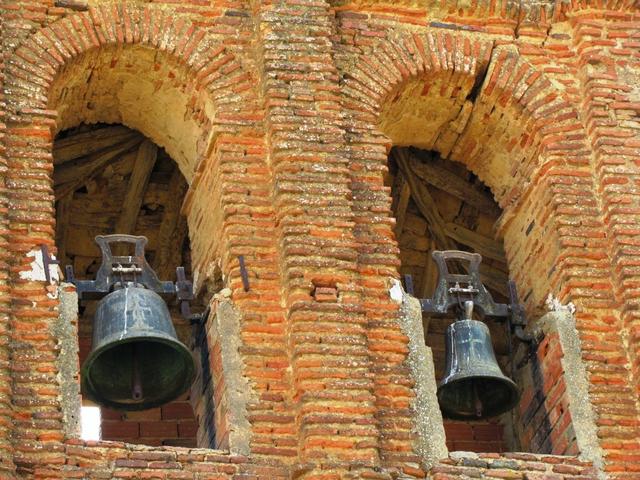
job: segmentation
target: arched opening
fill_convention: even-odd
[[[389,174],[386,182],[391,188],[393,201],[392,210],[396,220],[395,233],[400,249],[400,274],[405,280],[405,289],[410,282],[417,298],[431,298],[438,280],[438,268],[431,255],[434,250],[459,250],[479,253],[484,257],[480,266],[481,280],[497,303],[508,303],[508,269],[501,238],[496,239],[494,226],[501,212],[487,187],[462,164],[442,159],[437,152],[413,148],[394,147],[389,154]],[[481,452],[500,452],[522,448],[514,443],[514,411],[499,417],[476,421],[444,420],[448,449]],[[422,318],[426,345],[432,349],[437,382],[441,381],[445,373],[445,331],[455,319],[455,315],[432,315],[424,313]],[[489,328],[495,353],[502,371],[511,377],[514,367],[511,350],[515,346],[504,321],[486,318],[485,322]]]
[[[505,74],[518,62],[511,56],[507,67],[502,62],[507,55],[483,55],[460,61],[454,54],[455,67],[450,70],[437,68],[424,75],[411,75],[407,72],[396,71],[398,79],[380,99],[376,121],[378,129],[390,152],[388,164],[390,173],[384,184],[392,190],[392,212],[397,222],[395,234],[400,248],[400,272],[414,275],[415,296],[425,298],[433,293],[435,266],[429,259],[432,249],[461,249],[484,253],[483,281],[497,301],[506,301],[508,277],[515,281],[522,302],[526,304],[529,325],[538,329],[544,299],[553,286],[547,282],[554,270],[548,265],[554,255],[540,255],[554,248],[552,219],[536,211],[537,205],[527,196],[540,166],[554,153],[545,152],[527,104],[531,97],[521,95],[530,85],[518,85],[522,77]],[[449,449],[489,451],[515,450],[542,453],[573,454],[577,452],[577,443],[566,394],[566,385],[557,336],[552,331],[540,346],[510,342],[503,323],[488,323],[494,340],[493,345],[503,372],[517,383],[521,396],[520,404],[502,418],[486,422],[462,425],[446,421]],[[426,341],[433,349],[438,377],[444,366],[444,329],[453,319],[430,319]],[[407,191],[407,179],[399,180],[395,153],[401,149],[415,157],[412,171],[408,174],[422,193]],[[543,226],[548,235],[542,239],[530,232]],[[557,96],[548,93],[543,101],[553,102]],[[430,198],[416,202],[410,194]],[[360,95],[361,86],[354,86],[354,96]],[[449,52],[441,52],[443,58],[449,58]],[[362,77],[373,75],[367,71]]]
[[[206,262],[205,255],[215,255],[210,243],[212,238],[219,242],[219,237],[211,234],[212,224],[203,225],[182,210],[185,198],[198,166],[209,152],[214,130],[209,127],[214,110],[206,89],[195,87],[198,80],[172,55],[146,45],[113,44],[90,50],[69,60],[58,73],[48,93],[48,108],[58,112],[56,137],[52,152],[54,163],[53,179],[56,205],[56,244],[61,265],[72,264],[77,279],[93,279],[102,259],[93,237],[100,234],[122,233],[147,236],[146,258],[161,280],[176,280],[176,267],[184,265],[188,279],[197,278],[197,261]],[[190,349],[196,362],[196,379],[190,390],[173,402],[152,409],[135,412],[101,409],[101,439],[143,444],[210,447],[216,446],[213,386],[209,364],[209,349],[204,327],[185,320],[176,307],[171,305],[171,318],[180,341]],[[79,314],[80,362],[84,361],[90,350],[92,319],[97,301],[82,301]],[[205,304],[210,295],[210,279],[214,284],[218,270],[200,274],[198,287]]]
[[[184,265],[187,277],[191,276],[191,255],[186,220],[180,211],[188,186],[177,165],[163,148],[158,147],[139,132],[120,125],[97,124],[91,125],[83,124],[59,133],[54,144],[54,188],[56,196],[56,244],[61,265],[72,265],[76,278],[93,280],[102,261],[102,255],[94,239],[98,235],[120,233],[145,236],[148,240],[145,257],[161,280],[176,281],[176,267]],[[141,411],[119,411],[100,407],[100,439],[150,445],[197,446],[210,447],[212,417],[194,413],[203,399],[203,393],[211,395],[205,357],[205,362],[199,366],[199,374],[192,388],[174,401],[161,406]],[[92,347],[93,319],[98,304],[97,300],[83,300],[79,305],[78,332],[81,364],[85,361]],[[192,350],[202,351],[202,338],[188,320],[181,316],[178,305],[169,303],[172,321],[180,341]],[[92,404],[83,400],[83,423]]]
[[[212,116],[213,106],[203,90],[194,88],[194,79],[185,68],[177,63],[174,57],[155,49],[139,45],[109,45],[95,51],[90,51],[65,64],[51,88],[49,96],[49,107],[58,111],[57,131],[63,131],[83,123],[90,124],[101,122],[112,124],[122,124],[139,131],[165,150],[175,160],[187,182],[191,182],[197,163],[201,159],[208,130],[207,120]]]

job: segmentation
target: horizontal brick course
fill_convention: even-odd
[[[272,2],[90,2],[90,7],[64,8],[49,2],[21,0],[0,5],[0,332],[0,477],[233,479],[322,478],[449,478],[596,479],[595,468],[570,456],[579,453],[568,405],[591,401],[608,477],[637,478],[640,374],[637,247],[638,191],[638,14],[631,2],[450,2],[285,0]],[[249,387],[250,457],[218,451],[159,446],[212,435],[217,446],[226,447],[234,427],[229,383],[222,368],[220,338],[209,343],[210,378],[203,382],[203,397],[132,415],[104,412],[103,437],[158,446],[64,441],[57,363],[58,340],[52,332],[58,305],[41,282],[22,278],[32,267],[26,253],[44,243],[54,251],[55,229],[51,147],[56,132],[84,120],[134,123],[171,151],[190,184],[183,207],[190,229],[193,269],[199,289],[222,277],[241,316],[241,373]],[[476,455],[455,454],[429,470],[416,453],[413,383],[406,364],[408,340],[399,328],[397,305],[389,298],[389,278],[397,278],[401,257],[394,237],[388,186],[384,186],[388,149],[393,143],[421,146],[463,163],[490,187],[504,212],[496,229],[504,240],[510,270],[532,321],[548,293],[577,306],[576,320],[589,382],[589,399],[568,398],[557,337],[547,336],[525,368],[530,375],[517,414],[523,423],[520,441],[541,454],[508,454],[499,425],[446,424],[450,449],[485,451]],[[140,115],[158,104],[163,105],[162,123]],[[251,287],[244,291],[238,255],[243,255]],[[82,357],[90,345],[80,338]]]

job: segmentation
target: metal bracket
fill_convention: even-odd
[[[511,315],[509,319],[510,328],[519,340],[536,345],[541,341],[544,334],[541,330],[530,332],[525,332],[525,328],[527,324],[525,313],[523,305],[519,303],[517,291],[515,283],[512,279],[508,282],[510,302],[509,307]]]
[[[181,315],[182,314],[184,318],[190,319],[192,316],[189,301],[193,299],[193,287],[191,282],[186,279],[185,271],[183,266],[176,267],[176,278],[177,280],[175,286],[177,299],[180,304]]]
[[[183,267],[177,267],[177,282],[161,281],[146,260],[145,255],[146,237],[120,234],[96,236],[95,240],[101,250],[102,256],[102,263],[96,275],[96,280],[76,280],[72,266],[66,266],[66,277],[68,282],[75,284],[79,299],[99,299],[111,292],[115,288],[120,288],[126,284],[133,283],[154,291],[165,297],[175,297],[181,304],[181,311],[186,318],[190,317],[189,300],[194,299],[192,283],[187,280]],[[126,244],[133,245],[133,255],[114,255],[112,249],[113,244]]]
[[[508,319],[511,328],[520,340],[528,342],[534,341],[534,336],[524,332],[524,327],[526,323],[524,308],[518,301],[516,287],[513,281],[509,281],[510,304],[496,303],[480,279],[479,266],[482,260],[481,254],[452,250],[448,251],[433,251],[432,256],[437,265],[439,273],[438,282],[432,298],[420,299],[423,312],[442,314],[446,313],[453,307],[461,310],[466,301],[471,301],[483,316],[502,318]],[[451,273],[447,264],[448,259],[466,262],[466,274]]]
[[[415,292],[412,275],[408,274],[406,274],[402,277],[404,278],[404,283],[405,291],[410,295],[414,296],[415,295],[414,291]]]
[[[433,251],[432,255],[439,272],[438,282],[432,298],[421,300],[422,310],[427,312],[444,314],[452,307],[459,307],[467,300],[473,301],[475,306],[485,315],[497,317],[505,317],[510,314],[507,304],[496,304],[480,279],[479,266],[482,260],[481,254],[453,250],[447,251]],[[468,274],[450,273],[447,260],[455,260],[468,262],[467,268]]]
[[[244,260],[244,256],[241,254],[238,258],[242,282],[244,291],[247,292],[250,290],[250,286],[249,281],[248,274]]]
[[[40,247],[43,261],[44,272],[46,281],[48,284],[52,284],[49,265],[58,265],[60,264],[59,260],[53,258],[49,253],[47,245],[41,243]]]

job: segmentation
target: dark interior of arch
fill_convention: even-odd
[[[483,258],[480,268],[481,278],[496,302],[508,304],[508,289],[509,271],[502,240],[496,237],[495,225],[502,212],[488,188],[462,164],[444,159],[436,152],[410,147],[393,147],[388,158],[389,172],[385,182],[392,190],[392,213],[396,219],[395,233],[399,244],[401,264],[400,273],[403,278],[409,274],[413,281],[414,295],[419,298],[432,298],[438,276],[438,270],[431,256],[433,250],[460,250],[480,253]],[[530,439],[521,438],[523,419],[518,406],[511,411],[501,416],[479,421],[457,421],[444,419],[449,450],[486,452],[545,450],[532,447]],[[503,373],[521,384],[528,373],[517,368],[527,364],[527,350],[508,333],[505,321],[486,318],[485,322],[489,328],[495,353]],[[455,319],[455,315],[439,316],[423,314],[423,322],[426,344],[432,349],[437,382],[442,378],[445,367],[445,331]],[[548,426],[542,425],[540,436],[547,434]],[[462,265],[454,266],[462,274]]]
[[[83,125],[61,132],[56,138],[53,151],[54,163],[53,175],[56,205],[56,244],[61,265],[72,265],[77,279],[94,279],[101,262],[100,250],[94,240],[96,235],[122,233],[147,236],[146,258],[160,279],[175,281],[176,266],[184,266],[190,279],[190,251],[186,220],[179,212],[188,187],[176,164],[165,151],[138,132],[121,125],[99,124]],[[199,368],[198,377],[193,387],[177,400],[157,408],[136,412],[123,412],[102,408],[102,439],[150,445],[208,446],[213,433],[201,425],[213,425],[212,420],[193,413],[204,410],[201,406],[207,382]],[[78,327],[81,365],[91,350],[93,317],[98,301],[81,301]],[[193,351],[197,360],[204,349],[202,335],[180,316],[177,307],[170,305],[172,319],[180,340]]]

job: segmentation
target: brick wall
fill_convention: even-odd
[[[7,266],[10,254],[8,247],[8,220],[7,216],[8,204],[6,180],[6,173],[8,166],[6,154],[6,108],[0,107],[0,172],[0,212],[0,251],[0,308],[2,312],[0,321],[2,333],[1,337],[0,348],[2,359],[2,366],[0,370],[0,381],[4,394],[0,396],[0,422],[2,431],[0,436],[0,468],[3,473],[11,472],[13,468],[12,449],[10,439],[11,421],[10,396],[11,398],[10,380],[11,376],[10,371],[8,342],[9,338],[8,332],[10,317],[9,274]],[[0,48],[0,105],[5,105],[4,85],[5,75],[5,50]],[[0,37],[4,38],[6,34],[5,16],[0,17]]]
[[[508,479],[549,480],[596,479],[597,472],[587,463],[564,457],[536,455],[523,453],[489,454],[471,454],[467,452],[461,452],[457,454],[451,454],[449,458],[431,470],[432,478],[436,480],[451,480],[459,478],[499,478]]]
[[[156,408],[139,412],[121,412],[101,408],[101,416],[102,420],[101,429],[103,440],[121,441],[134,444],[140,444],[152,446],[158,446],[162,445],[171,446],[197,447],[196,438],[198,428],[191,404],[187,399],[181,399]]]
[[[499,453],[508,450],[504,438],[504,426],[494,419],[493,421],[483,422],[466,422],[446,420],[444,422],[447,446],[450,451],[481,452],[490,452]]]
[[[463,162],[489,186],[505,212],[499,225],[511,269],[532,320],[548,293],[577,305],[576,319],[590,388],[588,398],[566,398],[552,337],[539,349],[531,387],[542,394],[527,394],[521,412],[534,418],[522,433],[535,444],[540,425],[550,425],[551,451],[575,452],[563,406],[580,401],[592,402],[605,472],[612,479],[638,476],[638,385],[635,241],[637,164],[637,9],[628,3],[578,4],[483,2],[455,6],[440,3],[286,0],[270,2],[93,2],[87,11],[56,6],[49,0],[4,1],[1,7],[3,97],[0,106],[0,333],[0,465],[6,478],[139,477],[202,478],[362,478],[423,477],[428,469],[418,454],[412,425],[414,389],[406,362],[408,347],[398,323],[398,306],[389,299],[389,279],[397,277],[398,250],[392,230],[389,192],[382,181],[389,147],[411,143]],[[241,375],[248,389],[249,457],[206,451],[128,446],[118,443],[85,444],[65,438],[61,424],[60,391],[56,361],[59,345],[52,331],[58,301],[34,273],[28,253],[43,244],[55,250],[51,149],[56,130],[83,121],[121,121],[151,137],[175,158],[190,186],[183,212],[189,222],[195,283],[200,292],[215,275],[222,278],[241,317],[239,324]],[[593,470],[569,456],[496,456],[453,458],[430,470],[433,478],[459,478],[467,474],[498,478],[594,478]],[[237,256],[245,255],[251,288],[243,290]],[[221,432],[232,431],[232,417],[214,419]]]
[[[519,422],[521,444],[528,447],[529,451],[545,453],[574,455],[578,453],[575,432],[573,431],[571,415],[568,406],[570,400],[566,394],[566,388],[561,361],[563,353],[556,334],[547,335],[531,357],[525,372],[521,372],[520,382],[524,387],[523,397],[518,407],[520,415]]]

